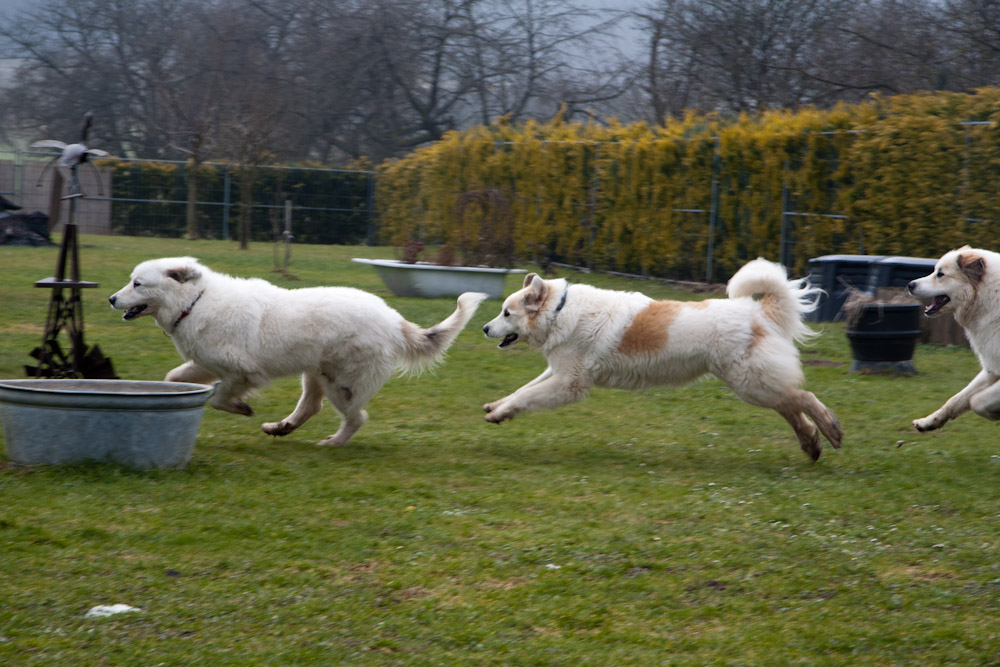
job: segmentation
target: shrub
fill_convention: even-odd
[[[795,272],[804,273],[810,257],[835,252],[934,256],[963,243],[991,246],[999,240],[992,221],[1000,219],[995,192],[1000,151],[997,121],[1000,114],[1000,89],[986,88],[971,94],[941,93],[880,98],[828,110],[774,111],[728,118],[693,114],[655,128],[642,123],[606,126],[564,122],[511,124],[504,121],[449,134],[437,143],[380,166],[377,196],[381,241],[399,246],[411,239],[450,244],[466,254],[484,253],[470,241],[490,241],[487,236],[474,237],[470,221],[454,213],[469,192],[502,192],[508,203],[514,253],[525,259],[546,259],[622,271],[679,278],[705,278],[711,259],[714,279],[725,278],[747,260],[761,255],[785,261]]]

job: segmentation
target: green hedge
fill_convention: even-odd
[[[461,196],[480,191],[501,192],[509,206],[517,254],[526,259],[548,259],[601,268],[679,278],[705,279],[711,241],[715,280],[724,280],[744,262],[759,255],[779,260],[784,218],[785,260],[798,275],[805,272],[809,258],[838,252],[932,256],[966,243],[988,247],[998,246],[1000,205],[995,196],[1000,180],[1000,90],[991,87],[972,94],[947,93],[877,98],[860,105],[842,105],[830,110],[775,111],[732,118],[692,114],[663,126],[548,123],[496,124],[448,134],[441,141],[380,167],[376,201],[382,242],[401,245],[412,239],[452,245],[473,255],[479,219],[456,212]],[[712,210],[716,211],[714,236],[708,235]]]
[[[273,241],[272,215],[283,228],[284,195],[293,200],[293,232],[296,242],[323,244],[353,244],[365,241],[369,230],[370,173],[363,171],[331,170],[304,168],[262,168],[258,170],[253,195],[252,241]],[[175,163],[110,161],[101,161],[112,168],[112,228],[117,234],[144,236],[181,237],[186,233],[185,205],[187,194],[184,165]],[[226,166],[204,165],[198,169],[198,224],[198,234],[204,238],[220,238],[223,232]],[[233,174],[228,195],[230,238],[236,238],[240,196],[240,180]]]

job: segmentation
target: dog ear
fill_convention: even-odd
[[[966,253],[960,254],[957,258],[957,263],[961,271],[969,280],[973,284],[978,284],[982,279],[985,273],[986,269],[985,261],[983,257],[975,254]]]
[[[529,312],[536,312],[539,310],[546,299],[549,289],[548,283],[536,274],[532,273],[525,280],[525,287],[528,291],[524,298],[524,305]]]
[[[527,288],[533,281],[537,277],[538,277],[536,273],[528,273],[525,277],[521,288]]]
[[[202,275],[195,263],[190,263],[177,266],[165,271],[166,276],[180,283],[184,283],[198,278]]]

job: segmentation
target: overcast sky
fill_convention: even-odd
[[[624,10],[633,9],[645,4],[645,0],[575,0],[576,6],[604,9],[611,9]],[[0,0],[0,18],[11,15],[19,10],[40,6],[45,4],[47,0]],[[622,50],[628,52],[633,49],[632,43],[634,38],[625,27],[618,31],[623,36],[620,41]]]
[[[35,4],[40,4],[42,0],[0,0],[0,14],[7,15],[18,9],[28,7]]]
[[[578,0],[577,5],[586,6],[623,9],[632,8],[640,4],[637,0]],[[9,14],[11,11],[36,5],[42,5],[45,0],[0,0],[0,14]]]

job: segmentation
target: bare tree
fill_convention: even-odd
[[[230,73],[240,70],[237,56],[224,40],[216,39],[220,29],[216,26],[223,18],[213,6],[192,7],[188,18],[190,25],[176,35],[178,52],[185,54],[201,53],[199,58],[179,58],[162,78],[154,82],[154,92],[163,111],[161,130],[170,148],[187,157],[185,180],[187,192],[186,219],[186,237],[190,239],[198,238],[197,210],[199,173],[202,165],[218,147],[222,122],[221,111],[226,105],[224,80]]]
[[[934,28],[935,14],[940,9],[933,2],[921,0],[873,0],[859,3],[839,21],[832,32],[825,33],[817,43],[812,59],[805,72],[824,91],[817,101],[829,103],[835,100],[857,101],[872,92],[899,93],[948,88],[948,56],[941,31]]]
[[[154,128],[162,123],[162,112],[155,92],[158,83],[183,55],[178,52],[173,37],[184,21],[188,0],[138,0],[128,4],[107,0],[58,0],[0,27],[0,35],[11,53],[17,53],[23,63],[8,94],[20,101],[10,120],[21,130],[69,130],[84,109],[92,109],[101,121],[97,129],[101,141],[119,155],[134,152],[150,155],[163,155],[163,143]]]
[[[636,65],[647,115],[653,122],[690,108],[736,112],[771,107],[795,107],[803,104],[828,105],[840,100],[858,101],[872,92],[903,93],[924,90],[965,90],[996,83],[1000,52],[1000,4],[991,0],[751,0],[658,0],[632,16],[647,45],[643,60]]]
[[[960,87],[971,88],[1000,84],[1000,4],[994,0],[947,0],[935,18],[934,26],[944,32],[948,39],[949,56],[952,64],[948,72]]]
[[[823,34],[832,34],[844,19],[852,3],[839,0],[662,0],[634,14],[647,38],[648,55],[643,67],[646,88],[655,118],[678,114],[687,108],[715,109],[736,112],[797,105],[816,101],[825,91],[809,73],[815,46]]]
[[[471,52],[477,66],[475,79],[476,122],[488,123],[502,116],[514,121],[530,118],[549,118],[566,104],[574,110],[602,103],[620,95],[626,84],[621,54],[615,47],[610,31],[623,17],[585,8],[566,0],[500,0],[493,3],[486,3],[475,16],[469,16],[469,24],[475,26],[478,37]]]
[[[223,155],[234,163],[240,195],[238,238],[241,249],[248,249],[251,233],[253,196],[260,165],[266,164],[283,155],[287,141],[284,123],[291,98],[285,58],[286,42],[291,34],[292,17],[262,3],[254,3],[254,10],[270,20],[265,21],[253,12],[225,11],[226,5],[221,5],[220,23],[215,24],[216,38],[231,51],[238,66],[221,79],[220,95],[223,105],[220,112],[219,148]]]
[[[624,86],[620,70],[592,57],[597,41],[610,23],[593,12],[573,7],[569,0],[379,0],[329,7],[310,0],[298,0],[299,34],[293,54],[297,93],[313,101],[301,118],[311,129],[313,154],[324,159],[336,152],[352,157],[366,156],[379,160],[441,137],[445,131],[506,117],[515,120],[532,117],[550,117],[564,101],[583,106],[617,96]]]
[[[337,162],[364,157],[377,162],[441,138],[447,131],[507,118],[513,121],[554,116],[644,118],[657,123],[690,110],[733,112],[861,99],[874,90],[892,93],[931,89],[962,90],[995,83],[1000,71],[1000,4],[993,0],[655,0],[627,16],[645,43],[639,55],[624,56],[611,39],[618,15],[589,10],[570,0],[86,0],[51,0],[44,8],[24,12],[0,28],[0,55],[18,56],[22,63],[3,95],[18,102],[0,106],[0,124],[7,136],[71,136],[82,110],[93,110],[101,120],[96,138],[116,154],[188,159],[189,237],[196,236],[197,171],[205,159],[224,158],[244,166],[275,157]]]

